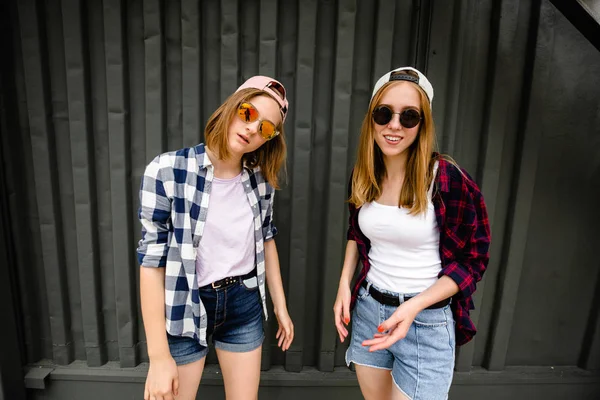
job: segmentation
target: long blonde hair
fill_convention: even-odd
[[[208,121],[204,132],[206,144],[209,148],[217,153],[220,159],[227,159],[230,155],[228,144],[228,129],[232,118],[236,115],[237,109],[240,103],[247,101],[256,96],[262,95],[270,97],[267,93],[261,90],[252,88],[247,88],[234,93],[226,99],[224,103],[212,114]],[[281,122],[277,128],[280,134],[265,143],[252,153],[245,154],[242,159],[243,164],[252,169],[259,167],[263,176],[275,189],[279,189],[279,173],[281,168],[285,161],[286,155],[286,146],[283,126]]]
[[[426,94],[417,84],[411,83],[420,93],[420,103],[423,116],[416,139],[407,150],[408,154],[405,176],[398,203],[399,207],[408,208],[411,215],[423,213],[427,210],[427,190],[433,179],[433,166],[435,161],[433,154],[435,146],[435,130],[430,103]],[[385,84],[374,96],[362,124],[357,157],[352,177],[352,189],[349,202],[358,208],[365,203],[374,201],[381,196],[383,178],[387,175],[382,150],[376,145],[374,137],[375,131],[372,119],[373,110],[378,106],[385,92],[393,85],[399,82],[393,81]],[[402,73],[413,75],[409,71]]]

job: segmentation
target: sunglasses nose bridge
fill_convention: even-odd
[[[403,126],[400,119],[400,113],[392,113],[391,116],[391,118],[387,125],[394,129],[399,130],[403,128]]]
[[[261,120],[259,119],[254,120],[254,121],[246,123],[246,127],[245,127],[247,132],[252,135],[257,134],[260,128]]]

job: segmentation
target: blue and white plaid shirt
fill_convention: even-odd
[[[139,264],[145,267],[166,267],[165,277],[166,329],[170,335],[194,338],[203,346],[207,346],[206,334],[207,324],[206,311],[199,297],[196,273],[196,261],[197,249],[202,236],[208,210],[214,169],[202,143],[197,146],[159,155],[146,167],[141,185],[139,218],[142,225],[142,238],[137,249]],[[264,178],[258,169],[243,168],[242,181],[254,218],[254,229],[257,277],[265,318],[267,314],[265,288],[265,269],[264,242],[273,238],[278,232],[272,222],[274,189]]]

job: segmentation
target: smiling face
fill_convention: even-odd
[[[379,125],[373,122],[373,134],[375,142],[382,152],[384,157],[391,158],[406,156],[407,150],[414,142],[417,137],[422,121],[413,128],[406,128],[401,125],[399,112],[400,113],[407,109],[414,109],[421,113],[421,95],[413,84],[405,81],[401,81],[389,86],[379,101],[378,105],[386,105],[390,107],[394,113],[391,120],[386,125]]]
[[[245,154],[250,153],[262,146],[266,141],[259,132],[259,128],[261,121],[266,120],[270,121],[277,127],[281,125],[282,119],[278,103],[273,99],[267,95],[259,95],[251,98],[247,101],[255,107],[259,114],[258,120],[248,123],[244,121],[235,113],[231,119],[228,128],[227,135],[229,150],[233,156],[241,157]]]

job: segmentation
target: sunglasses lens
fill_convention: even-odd
[[[389,107],[385,106],[378,106],[373,112],[372,117],[374,122],[379,125],[385,125],[391,121],[393,115],[392,111]]]
[[[407,109],[400,114],[400,122],[403,127],[408,128],[412,128],[416,126],[417,126],[421,119],[420,113],[416,110],[412,109]]]
[[[239,107],[238,108],[238,115],[241,120],[247,123],[250,123],[255,121],[258,119],[259,115],[258,111],[249,103],[241,103]]]
[[[267,140],[273,139],[274,135],[275,137],[277,132],[275,127],[271,122],[267,121],[262,121],[260,128],[259,127],[260,131],[262,137]]]

